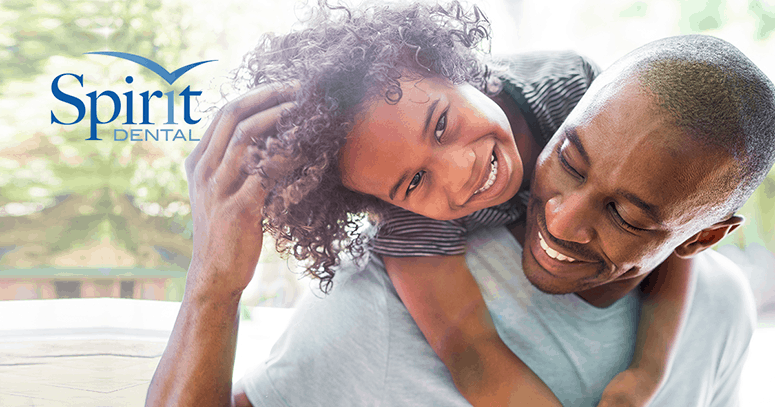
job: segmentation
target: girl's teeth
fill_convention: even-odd
[[[473,194],[478,194],[483,192],[490,188],[494,183],[497,177],[498,163],[493,153],[493,159],[491,162],[491,170],[487,180],[483,186]]]

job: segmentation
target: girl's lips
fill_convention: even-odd
[[[484,192],[491,187],[495,180],[497,176],[498,169],[498,165],[497,158],[493,152],[490,157],[490,171],[486,172],[486,177],[480,188],[475,191],[474,194],[478,194]]]
[[[497,171],[496,176],[490,187],[483,191],[478,193],[473,192],[467,203],[468,203],[491,199],[499,196],[508,184],[510,178],[510,174],[512,169],[510,164],[503,154],[497,144],[496,144],[491,155],[495,155],[497,164]],[[491,172],[489,167],[488,170],[484,176],[482,181],[477,187],[476,192],[485,185]],[[488,160],[488,165],[491,161],[493,160]]]

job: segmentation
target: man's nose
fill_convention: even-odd
[[[590,210],[589,200],[582,193],[569,193],[571,194],[558,195],[548,200],[545,206],[545,212],[546,226],[549,233],[559,239],[582,244],[588,244],[592,239],[594,234],[593,225],[596,220],[593,211]]]
[[[471,178],[474,164],[476,160],[476,154],[470,147],[462,146],[451,146],[445,149],[441,157],[440,175],[445,180],[444,185],[448,193],[458,193],[462,191],[466,184]]]

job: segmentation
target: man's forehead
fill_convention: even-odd
[[[565,123],[564,134],[578,152],[588,156],[592,171],[598,171],[607,188],[617,191],[621,195],[629,195],[658,209],[658,217],[668,224],[685,223],[717,199],[713,195],[718,193],[718,179],[729,172],[729,157],[717,150],[700,145],[673,124],[669,117],[653,108],[653,97],[638,87],[637,83],[630,83],[587,105],[588,110]]]

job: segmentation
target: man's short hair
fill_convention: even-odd
[[[658,105],[673,118],[676,126],[702,146],[713,147],[729,154],[735,162],[737,171],[721,180],[718,192],[729,192],[729,197],[719,210],[730,216],[745,202],[767,175],[775,160],[775,87],[763,72],[737,48],[725,41],[714,37],[701,35],[688,35],[667,38],[650,43],[634,51],[624,59],[642,86],[656,97]]]

